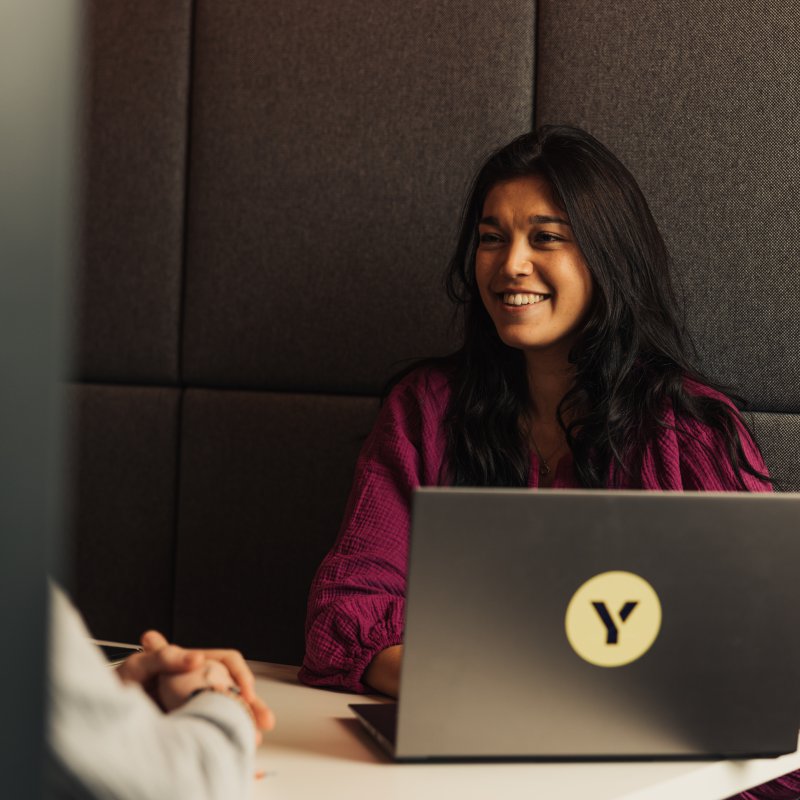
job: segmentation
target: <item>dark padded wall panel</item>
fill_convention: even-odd
[[[187,390],[184,401],[181,456],[181,483],[177,553],[175,639],[186,645],[232,645],[242,650],[248,658],[299,664],[303,654],[303,629],[308,588],[317,566],[335,539],[351,482],[356,456],[377,412],[377,401],[372,398]]]
[[[756,413],[752,415],[752,426],[772,477],[778,481],[778,490],[785,491],[800,492],[800,419],[797,415],[785,414]]]
[[[76,373],[81,380],[160,383],[174,383],[177,379],[179,320],[182,263],[191,3],[187,0],[94,0],[86,4],[86,32],[84,178],[85,209],[82,218],[82,254],[76,303],[78,310]]]
[[[178,390],[170,389],[76,385],[71,388],[71,427],[73,436],[70,468],[75,588],[75,598],[95,637],[123,641],[137,641],[140,634],[151,626],[171,635],[172,620]]]
[[[329,0],[241,0],[235,3],[201,3],[197,9],[194,71],[184,376],[188,383],[312,391],[375,392],[401,359],[447,351],[450,311],[440,285],[467,185],[478,160],[489,150],[531,126],[534,23],[534,0],[508,2]]]
[[[795,6],[776,0],[758,4],[703,0],[671,0],[641,3],[590,3],[583,0],[543,0],[539,4],[538,35],[537,118],[539,122],[571,122],[587,128],[620,155],[642,184],[674,257],[685,290],[688,320],[707,372],[735,386],[761,411],[800,411],[800,315],[796,309],[800,288],[800,217],[797,200],[800,189],[800,17]]]

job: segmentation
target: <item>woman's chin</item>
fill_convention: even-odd
[[[569,353],[578,338],[574,335],[555,337],[524,335],[508,331],[498,331],[499,338],[508,347],[522,351],[526,354],[535,355],[540,357],[556,358],[565,362],[569,361]]]

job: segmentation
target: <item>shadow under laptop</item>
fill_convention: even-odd
[[[268,762],[279,754],[287,763],[300,761],[301,769],[309,757],[334,762],[356,764],[372,764],[387,763],[391,761],[370,738],[355,718],[331,716],[322,718],[318,715],[306,717],[300,712],[291,721],[288,709],[283,715],[277,714],[281,731],[280,739],[266,737],[263,746]],[[347,735],[342,735],[342,727],[347,731]]]
[[[394,762],[386,751],[355,717],[337,717],[336,722],[345,729],[349,737],[364,747],[367,752],[360,759],[355,752],[348,750],[347,756],[352,760],[374,763],[374,762],[389,764]]]

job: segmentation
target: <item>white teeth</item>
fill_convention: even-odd
[[[550,295],[542,294],[518,293],[507,293],[502,295],[504,304],[519,306],[533,304],[540,302],[548,298]]]

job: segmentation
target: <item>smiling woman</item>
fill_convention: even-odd
[[[589,308],[592,296],[592,278],[563,211],[556,203],[550,185],[542,177],[526,176],[496,184],[488,193],[479,225],[479,245],[477,249],[475,271],[481,299],[503,343],[523,351],[529,364],[540,363],[546,358],[565,363]]]
[[[565,127],[546,127],[516,139],[490,157],[478,173],[466,206],[457,246],[448,270],[448,293],[464,312],[464,343],[454,355],[419,365],[395,384],[362,451],[339,538],[319,569],[311,589],[306,630],[307,650],[301,678],[310,684],[397,694],[401,659],[411,494],[416,486],[431,485],[771,491],[772,485],[760,453],[735,403],[696,370],[688,357],[671,286],[668,253],[643,196],[631,174],[609,150],[583,130]]]

